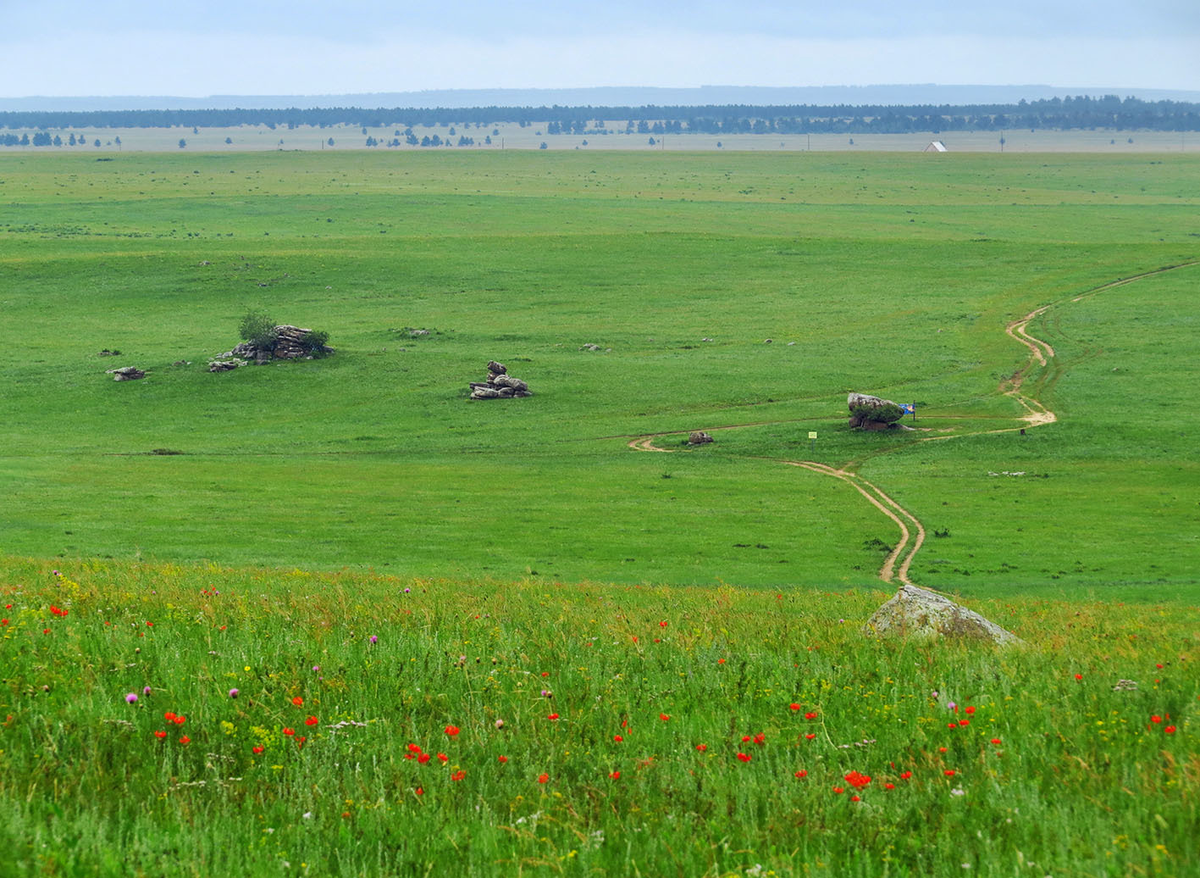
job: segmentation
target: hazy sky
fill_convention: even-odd
[[[0,96],[283,94],[328,94],[449,88],[738,85],[791,86],[908,83],[971,84],[1046,84],[1067,87],[1126,87],[1200,90],[1200,0],[926,0],[906,3],[895,0],[737,0],[696,2],[611,0],[599,3],[487,0],[320,0],[37,0],[0,0]]]

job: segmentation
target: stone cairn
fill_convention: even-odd
[[[488,375],[486,383],[470,382],[471,393],[469,399],[474,400],[526,397],[532,395],[526,382],[508,375],[505,365],[491,360],[487,365]]]
[[[240,343],[231,350],[219,355],[209,363],[209,372],[228,371],[252,361],[257,365],[263,365],[274,359],[313,359],[314,349],[303,342],[311,329],[284,324],[275,327],[276,338],[270,347],[262,347],[250,342]],[[332,353],[333,349],[327,346],[322,346],[316,350],[320,353]]]

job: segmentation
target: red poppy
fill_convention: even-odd
[[[407,750],[411,753],[420,753],[422,748],[418,745],[414,743],[407,744]]]
[[[871,777],[855,770],[853,770],[845,776],[845,780],[857,789],[861,789],[870,784],[872,779]]]
[[[885,789],[890,790],[894,789],[895,785],[891,782],[887,782],[884,786]]]
[[[613,736],[613,740],[618,743],[623,742],[623,736],[618,734]]]
[[[659,624],[661,628],[665,628],[668,626],[668,622],[664,620],[665,621],[659,621],[661,622]]]
[[[318,724],[318,718],[314,716],[310,716],[305,721],[306,725],[310,726],[314,726]]]
[[[296,743],[299,749],[303,746],[307,739],[305,736],[300,736],[296,738]]]
[[[173,720],[176,725],[183,725],[186,721],[186,717],[183,715],[177,715]]]
[[[976,712],[976,708],[973,706],[966,706],[965,711],[968,715],[972,715]]]
[[[181,744],[186,745],[190,743],[191,739],[187,736],[182,736],[179,740]]]
[[[538,783],[543,784],[547,783],[549,780],[549,775],[546,773],[542,773],[537,777]]]
[[[948,748],[944,747],[939,747],[939,752],[944,753],[948,752]]]
[[[718,664],[724,664],[726,661],[727,660],[723,658],[719,658],[721,659],[718,659]]]
[[[552,721],[557,721],[559,718],[559,714],[555,713],[548,714],[548,719]]]
[[[549,672],[543,671],[541,674],[542,677],[547,677],[549,676]]]
[[[457,726],[451,725],[447,725],[444,730],[446,735],[453,737],[459,734],[460,730]]]
[[[745,743],[749,742],[751,739],[751,737],[747,735],[742,737],[742,742]]]
[[[753,739],[756,744],[763,745],[765,742],[765,733],[761,733],[756,734]]]
[[[437,758],[443,763],[448,762],[448,756],[443,753],[438,753]]]
[[[430,758],[430,754],[426,753],[423,753],[417,756],[417,761],[421,764],[425,764],[429,762]]]
[[[745,763],[750,762],[752,758],[751,755],[745,753],[739,752],[736,757],[741,761]]]
[[[1173,725],[1169,725],[1164,728],[1164,732],[1167,734],[1174,734],[1177,728]]]
[[[465,770],[460,769],[451,775],[450,779],[454,782],[460,781],[465,778]]]
[[[661,721],[665,722],[670,720],[670,716],[664,713],[660,713],[659,717]]]
[[[414,791],[416,795],[420,796],[424,794],[424,791],[422,787],[418,787]]]
[[[702,743],[697,745],[696,745],[695,749],[698,751],[703,752],[707,750],[707,745]]]
[[[861,797],[857,795],[853,795],[850,800],[856,802],[861,801]]]
[[[808,772],[804,768],[795,772],[795,778],[803,778],[807,777]]]
[[[837,786],[833,786],[832,791],[836,794],[840,794],[844,793],[844,788]]]
[[[798,711],[802,708],[801,704],[797,703],[791,703],[789,706],[792,711]]]
[[[948,724],[947,728],[951,729],[955,729],[958,727],[958,723],[952,722]]]
[[[994,738],[989,742],[993,745],[1000,745],[1001,743],[1001,739],[999,738]]]
[[[261,754],[265,749],[261,746],[252,746],[252,752],[256,755]]]
[[[620,779],[620,771],[614,771],[609,774],[610,779],[616,780]]]
[[[905,771],[900,775],[900,779],[905,780],[912,778],[912,771]]]
[[[502,764],[506,763],[508,762],[508,758],[504,755],[500,755],[499,757],[498,755],[498,761]]]
[[[167,731],[157,730],[154,732],[154,736],[160,739],[164,739],[167,735]]]
[[[286,726],[283,730],[283,734],[286,736],[292,736],[295,734],[294,730]]]
[[[0,626],[6,626],[9,624],[9,620],[6,618],[2,619],[0,619]]]
[[[295,706],[303,706],[305,700],[300,696],[293,697],[292,702]]]
[[[1074,675],[1076,681],[1081,681],[1083,678],[1082,674],[1078,673]]]
[[[809,720],[813,720],[818,717],[818,713],[814,711],[810,712],[805,712],[805,719]]]
[[[812,740],[816,737],[815,733],[808,733],[804,736],[808,740]]]
[[[172,712],[165,712],[164,717],[165,721],[170,722],[174,722],[175,718],[176,718],[176,714]]]
[[[945,776],[950,777],[954,776],[956,772],[952,769],[948,769],[944,771]]]
[[[969,720],[964,718],[964,719],[959,720],[958,725],[961,726],[967,726],[971,723],[970,722]]]
[[[1162,717],[1158,715],[1152,715],[1150,719],[1152,723],[1156,723],[1157,724],[1162,722]]]

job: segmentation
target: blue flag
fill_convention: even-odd
[[[906,414],[915,414],[915,404],[911,403],[899,403],[898,405],[902,412]]]

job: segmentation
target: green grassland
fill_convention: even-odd
[[[1110,281],[1194,259],[1200,234],[1193,195],[1200,162],[1183,158],[899,156],[588,156],[584,155],[333,155],[8,157],[3,167],[0,280],[7,335],[0,477],[7,501],[0,539],[10,553],[331,567],[369,565],[407,575],[586,578],[608,581],[767,585],[869,585],[894,526],[840,484],[754,457],[808,458],[807,431],[822,435],[812,458],[831,464],[853,462],[946,536],[917,557],[914,577],[963,592],[1052,587],[1196,595],[1196,463],[1184,428],[1197,363],[1183,354],[1195,333],[1195,268],[1166,273],[1071,303],[1069,297]],[[1055,375],[1043,375],[1042,400],[1063,418],[1020,439],[1008,434],[930,442],[847,432],[841,417],[847,389],[922,402],[919,426],[932,430],[1015,424],[1020,408],[996,388],[1027,356],[1002,330],[1017,314],[1063,300],[1030,329],[1058,347]],[[328,330],[338,353],[328,359],[210,375],[205,361],[234,344],[240,314],[262,306],[279,320]],[[635,435],[750,423],[700,452],[640,456],[624,446]],[[463,401],[488,359],[500,359],[534,388],[535,397],[496,405]],[[151,370],[148,380],[116,385],[102,371],[127,363]],[[1047,479],[995,479],[1000,470],[1025,470]]]
[[[1187,428],[1197,362],[1186,355],[1195,333],[1197,268],[1181,268],[1071,302],[1070,297],[1117,279],[1191,261],[1200,249],[1196,196],[1200,162],[1188,157],[964,156],[454,154],[321,154],[6,156],[0,167],[0,299],[8,341],[0,352],[7,388],[0,402],[0,487],[6,499],[0,543],[11,554],[389,569],[394,574],[509,578],[791,586],[869,586],[896,528],[842,483],[759,457],[853,463],[931,527],[950,531],[916,556],[915,579],[965,593],[1074,588],[1123,597],[1197,595],[1197,469]],[[335,357],[210,375],[205,362],[235,343],[239,316],[256,306],[285,321],[330,331]],[[1061,421],[1034,431],[921,442],[924,437],[1018,424],[1019,406],[997,389],[1028,355],[1003,329],[1011,319],[1050,302],[1062,302],[1029,328],[1057,347],[1054,368],[1028,380]],[[917,432],[898,437],[849,433],[842,417],[848,389],[922,402]],[[497,405],[465,402],[467,387],[494,357],[532,385],[535,397]],[[625,446],[638,435],[737,425],[699,452],[639,455]],[[131,363],[151,372],[142,382],[112,383],[103,370]],[[1046,478],[988,477],[1017,469]]]
[[[400,579],[353,572],[327,573],[116,562],[27,562],[3,561],[0,642],[0,875],[540,875],[833,876],[1195,875],[1200,769],[1194,733],[1199,693],[1194,612],[1169,602],[1137,605],[1021,597],[972,603],[1025,638],[1026,646],[998,652],[961,643],[886,643],[862,637],[859,624],[883,595],[865,590],[781,592],[745,588]]]
[[[860,876],[1195,875],[1200,766],[1195,739],[1200,507],[1194,448],[1200,161],[1189,156],[461,152],[0,155],[0,499],[0,875],[514,875]],[[845,481],[788,463],[840,466],[884,490],[928,531],[908,576],[961,598],[1024,639],[1014,650],[872,640],[860,628],[891,585],[878,578],[899,528]],[[239,319],[249,308],[330,332],[333,357],[210,374],[206,361],[236,343]],[[858,433],[846,428],[845,393],[853,389],[920,404],[914,432]],[[489,359],[504,361],[536,394],[520,401],[467,402]],[[1044,307],[1027,332],[1055,349],[1043,366],[1004,327]],[[143,381],[114,383],[104,370],[129,364],[149,371]],[[1032,427],[1021,400],[1056,413],[1057,422]],[[710,430],[716,443],[688,451],[681,442],[691,429]]]

